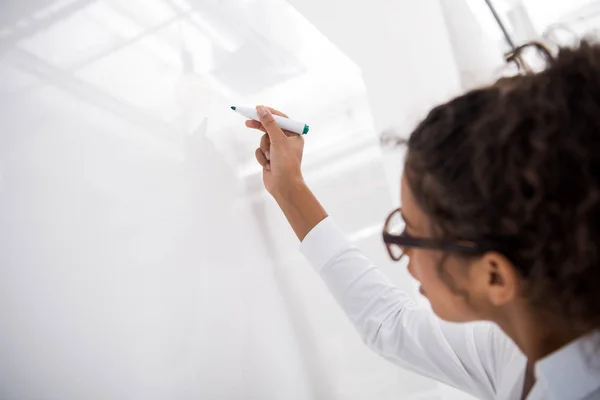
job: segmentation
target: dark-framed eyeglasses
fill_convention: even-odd
[[[390,257],[395,261],[399,261],[404,255],[407,248],[415,248],[437,250],[448,252],[456,252],[469,255],[481,255],[487,250],[476,244],[460,244],[432,238],[421,238],[410,236],[406,233],[406,226],[400,207],[391,213],[386,220],[383,229],[383,239]]]

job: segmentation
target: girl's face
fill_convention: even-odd
[[[405,249],[405,257],[408,257],[408,271],[421,285],[421,293],[429,300],[436,315],[442,319],[454,322],[495,319],[494,315],[500,307],[514,298],[514,287],[507,287],[506,283],[511,284],[512,277],[506,276],[505,263],[498,254],[487,254],[477,259],[468,260],[455,254],[413,247]],[[402,212],[406,225],[406,235],[414,237],[427,238],[433,237],[431,229],[431,220],[424,212],[414,198],[405,176],[403,175],[401,185],[401,198]],[[443,263],[439,266],[445,256]]]

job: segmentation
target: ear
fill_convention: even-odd
[[[504,256],[496,252],[488,252],[480,259],[480,266],[485,274],[487,292],[487,296],[491,304],[498,306],[502,306],[517,298],[519,292],[520,282],[520,277],[514,265]]]

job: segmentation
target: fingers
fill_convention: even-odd
[[[272,114],[280,116],[286,118],[290,118],[287,115],[277,110],[270,107],[266,107]]]
[[[258,121],[250,120],[246,120],[245,123],[246,127],[253,129],[256,129],[266,133],[266,131],[262,124]],[[288,137],[292,136],[297,135],[296,133],[285,130],[283,131]]]
[[[257,160],[261,166],[267,170],[270,170],[270,165],[265,155],[261,149],[259,147],[257,150],[256,148],[255,155]]]
[[[268,161],[270,161],[270,140],[268,134],[264,134],[261,139],[260,144],[260,148]]]
[[[254,129],[261,130],[266,133],[262,125],[259,121],[249,120],[248,119],[245,123],[246,127]]]
[[[276,146],[280,143],[282,143],[286,137],[286,136],[276,122],[271,111],[267,107],[261,106],[257,106],[257,113],[264,128],[269,136],[271,143]]]

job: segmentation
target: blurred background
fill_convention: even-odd
[[[531,39],[551,44],[569,44],[600,26],[600,1],[498,0],[424,0],[419,2],[304,0],[0,0],[0,399],[466,399],[466,395],[402,370],[376,356],[364,346],[315,273],[298,252],[298,243],[278,208],[262,187],[261,170],[253,158],[261,133],[245,130],[243,118],[229,110],[230,105],[268,104],[312,126],[306,140],[305,179],[348,236],[401,287],[418,299],[415,286],[402,266],[390,262],[379,239],[384,217],[398,204],[403,148],[381,145],[389,135],[405,137],[431,106],[507,73],[504,55]]]

